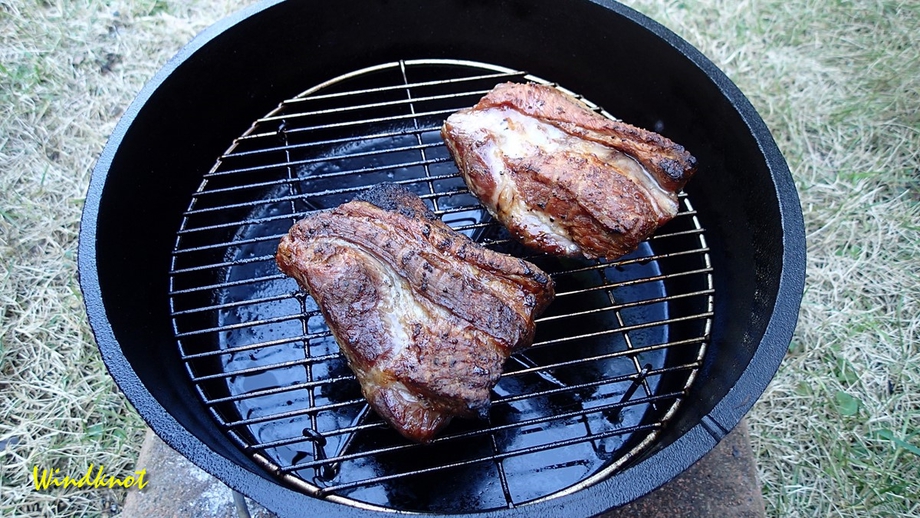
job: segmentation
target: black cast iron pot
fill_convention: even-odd
[[[712,449],[743,418],[774,375],[791,339],[804,285],[805,253],[802,215],[789,171],[766,126],[739,90],[697,50],[650,19],[614,2],[579,0],[480,1],[443,0],[422,2],[382,1],[267,1],[216,24],[196,38],[147,84],[116,128],[93,173],[82,220],[79,254],[80,281],[90,322],[108,371],[157,435],[203,469],[282,516],[370,516],[384,508],[435,513],[474,513],[478,516],[590,516],[629,502],[668,482]],[[278,463],[255,454],[244,444],[254,429],[234,430],[237,407],[212,401],[236,401],[225,385],[212,383],[198,359],[209,357],[207,338],[186,339],[188,322],[179,295],[202,292],[200,305],[220,303],[204,289],[216,282],[236,286],[177,259],[181,252],[210,249],[186,238],[192,216],[210,213],[201,191],[216,184],[222,158],[248,149],[235,138],[268,130],[279,136],[272,146],[287,145],[289,122],[275,107],[311,87],[358,70],[401,69],[444,62],[485,64],[486,72],[514,70],[561,84],[631,124],[659,131],[695,153],[700,171],[687,187],[683,211],[695,228],[670,234],[697,235],[703,287],[682,282],[666,263],[678,255],[659,240],[646,247],[656,260],[638,259],[616,268],[659,268],[644,271],[665,298],[675,289],[692,291],[661,303],[663,339],[674,344],[695,344],[689,361],[677,349],[654,356],[646,368],[620,378],[602,425],[622,426],[625,406],[639,389],[647,392],[646,408],[633,424],[636,431],[655,418],[653,441],[622,439],[632,453],[610,460],[617,466],[571,488],[520,501],[510,496],[505,504],[401,505],[400,495],[388,495],[389,503],[361,504],[279,478]],[[703,300],[702,323],[691,325],[673,317],[692,298]],[[237,217],[246,203],[227,193],[228,212],[208,216],[210,226],[222,229],[222,217]],[[432,168],[451,166],[436,157],[438,142],[425,142],[416,117],[414,130]],[[678,384],[680,405],[655,404],[652,392],[669,390]],[[355,422],[371,434],[383,429],[365,415]],[[543,374],[541,383],[564,385],[563,374]],[[183,285],[177,273],[195,273],[193,288]],[[293,182],[270,180],[293,189],[285,202],[297,198]],[[475,436],[476,422],[453,434]],[[193,321],[203,330],[215,323],[205,318]],[[316,455],[319,439],[305,431]],[[232,263],[231,248],[216,259]],[[630,327],[621,320],[593,324]],[[505,459],[499,454],[489,461],[498,466]]]

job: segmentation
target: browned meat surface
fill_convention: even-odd
[[[418,197],[401,187],[386,183],[375,188],[361,200],[352,201],[334,209],[316,213],[295,224],[279,245],[276,260],[281,270],[295,279],[314,297],[371,406],[398,431],[410,439],[427,443],[454,416],[485,417],[490,403],[490,391],[499,379],[504,361],[514,351],[532,344],[535,319],[554,298],[553,283],[545,273],[526,261],[485,249],[438,220]]]
[[[504,224],[516,238],[528,246],[555,255],[615,258],[630,252],[678,212],[677,193],[696,171],[696,159],[683,148],[661,135],[601,116],[577,100],[553,87],[543,85],[506,83],[497,86],[474,106],[451,115],[442,127],[441,133],[469,188],[497,220]]]

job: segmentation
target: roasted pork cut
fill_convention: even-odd
[[[526,246],[555,255],[613,259],[635,250],[640,243],[678,213],[678,193],[696,171],[696,159],[681,146],[662,136],[600,115],[578,100],[550,85],[503,83],[487,93],[474,107],[449,115],[440,132],[468,187],[495,218]]]
[[[373,409],[405,437],[426,443],[455,416],[484,417],[489,412],[491,388],[496,384],[508,355],[533,343],[534,320],[554,298],[553,283],[545,273],[531,263],[484,248],[440,221],[418,197],[402,187],[383,183],[357,199],[330,210],[315,213],[296,223],[279,244],[276,259],[281,271],[294,278],[314,298]]]

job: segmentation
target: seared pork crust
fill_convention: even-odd
[[[441,133],[467,185],[494,217],[504,224],[518,240],[535,249],[556,255],[615,258],[634,250],[640,242],[677,214],[677,193],[696,171],[696,159],[681,146],[658,134],[600,116],[577,100],[555,88],[546,85],[506,83],[497,86],[474,106],[451,115],[441,129]]]
[[[426,443],[455,416],[484,417],[489,409],[491,388],[497,383],[505,360],[512,352],[532,344],[535,319],[554,298],[553,283],[545,273],[529,262],[485,249],[438,220],[418,197],[401,187],[386,183],[371,190],[368,195],[328,211],[315,213],[294,225],[279,245],[276,260],[281,270],[292,277],[314,297],[372,408],[397,430],[410,439]]]

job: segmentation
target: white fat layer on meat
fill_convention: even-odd
[[[609,163],[614,163],[618,164],[617,170],[624,172],[627,177],[644,190],[653,207],[660,217],[664,216],[669,219],[676,215],[678,208],[676,197],[664,189],[640,163],[623,153],[612,151],[611,156],[607,159]]]
[[[479,151],[496,186],[490,198],[481,200],[492,213],[503,212],[512,216],[512,227],[520,227],[524,233],[535,236],[541,236],[547,245],[557,247],[571,254],[577,254],[581,248],[570,239],[567,230],[554,222],[543,211],[535,211],[523,202],[515,184],[506,173],[504,157],[515,159],[533,154],[536,147],[550,153],[556,151],[563,143],[560,139],[561,130],[514,111],[493,109],[454,114],[451,121],[454,127],[473,130],[469,133],[475,142],[482,142]],[[517,126],[513,131],[509,126],[513,124]],[[523,134],[516,128],[525,128]],[[491,135],[493,139],[487,139],[485,135]]]
[[[641,164],[625,154],[600,143],[571,135],[553,125],[511,109],[495,108],[458,113],[452,116],[451,124],[469,131],[476,141],[490,144],[483,156],[498,187],[490,206],[496,207],[503,189],[515,189],[503,174],[505,169],[502,155],[510,159],[520,159],[539,152],[551,155],[565,150],[584,155],[593,155],[613,165],[645,192],[659,216],[673,217],[678,209],[675,197],[661,186]],[[566,238],[567,233],[542,214],[534,217],[525,216],[519,219],[522,226],[557,236],[562,247],[577,251],[578,247]],[[482,138],[487,134],[495,140]],[[530,210],[515,213],[527,214]]]
[[[387,273],[382,276],[383,292],[378,310],[382,322],[392,336],[393,351],[394,357],[400,356],[411,341],[409,329],[414,323],[422,324],[427,321],[427,314],[418,304],[404,279],[395,274],[390,268],[384,266],[382,270]]]
[[[377,256],[363,248],[343,239],[325,238],[326,241],[338,247],[349,249],[373,262],[373,269],[381,273],[382,291],[380,301],[376,309],[382,322],[392,337],[392,358],[398,358],[412,341],[411,330],[416,323],[426,327],[429,321],[449,318],[449,312],[437,304],[429,304],[426,308],[419,303],[415,294],[408,282]]]
[[[392,395],[399,397],[405,405],[421,405],[421,401],[403,382],[396,380],[388,384],[386,388],[394,394]]]
[[[543,211],[535,211],[524,202],[517,189],[516,183],[510,180],[510,175],[504,174],[504,163],[501,155],[507,151],[502,144],[497,144],[490,139],[482,149],[482,156],[489,162],[488,167],[490,173],[496,186],[493,202],[489,207],[494,207],[495,212],[508,214],[512,221],[510,226],[521,228],[524,234],[534,236],[540,236],[546,244],[563,250],[569,254],[577,254],[582,249],[569,238],[569,234],[566,228],[556,223]],[[506,139],[515,142],[520,139]]]

